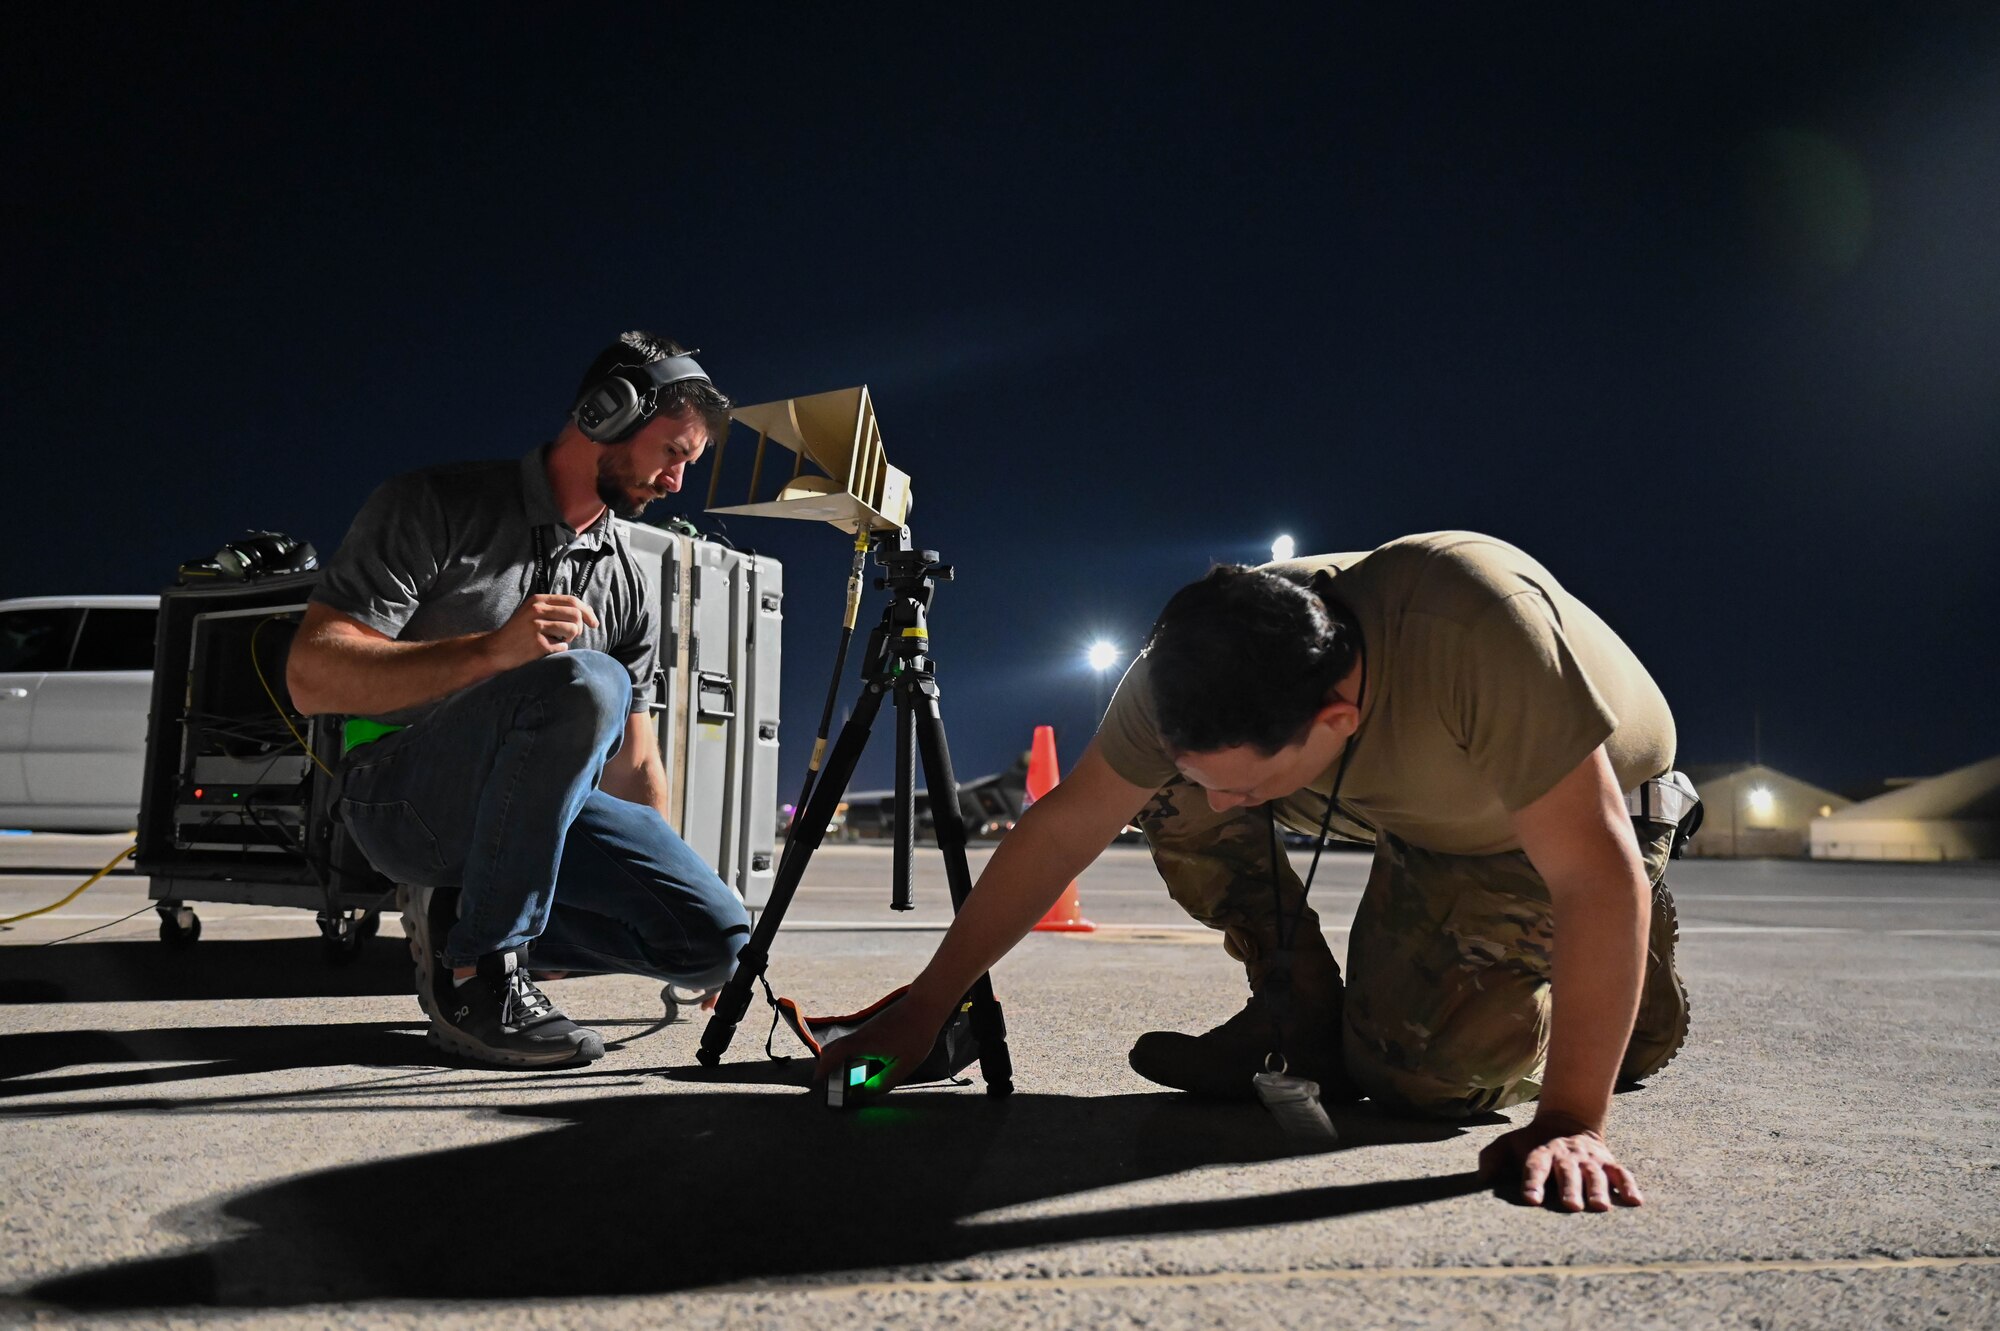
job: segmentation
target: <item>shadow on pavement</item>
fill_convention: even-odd
[[[0,1005],[137,1001],[376,996],[410,993],[412,970],[406,943],[400,936],[369,939],[346,965],[329,965],[322,942],[315,936],[283,939],[203,941],[183,951],[146,941],[117,941],[0,948]]]
[[[409,1020],[216,1027],[177,1027],[124,1031],[51,1031],[0,1035],[0,1099],[54,1096],[218,1077],[252,1075],[315,1067],[396,1068],[439,1074],[454,1069],[493,1070],[430,1046],[425,1037],[426,1022],[413,1003]],[[312,1099],[319,1091],[287,1089],[215,1097],[60,1101],[19,1111],[39,1117],[60,1117],[150,1109],[172,1110]],[[656,1032],[670,1023],[664,1018],[594,1020],[614,1051]],[[796,1059],[789,1065],[772,1064],[784,1079],[803,1085],[811,1065]],[[522,1074],[517,1072],[471,1085],[523,1086]],[[47,1075],[80,1066],[94,1071],[64,1075]],[[179,1066],[105,1067],[123,1063]],[[449,1084],[455,1089],[469,1085],[460,1079]],[[576,1069],[554,1069],[554,1076]]]
[[[503,1111],[557,1125],[531,1136],[303,1175],[232,1198],[198,1222],[243,1231],[193,1253],[61,1275],[17,1292],[29,1299],[79,1309],[113,1310],[188,1305],[271,1307],[354,1300],[564,1298],[665,1292],[727,1283],[960,1260],[991,1252],[1105,1239],[1253,1228],[1421,1204],[1482,1190],[1473,1173],[1078,1211],[1052,1217],[991,1216],[997,1210],[1202,1168],[1276,1160],[1297,1154],[1257,1106],[1213,1106],[1153,1093],[1095,1098],[1024,1094],[993,1102],[974,1092],[905,1091],[886,1103],[839,1115],[804,1095],[693,1090],[563,1101]],[[1457,1135],[1456,1126],[1339,1115],[1344,1147],[1384,1141],[1434,1141]]]
[[[81,1092],[221,1076],[232,1076],[325,1066],[392,1067],[439,1063],[425,1041],[423,1017],[413,1012],[411,1021],[331,1023],[226,1027],[175,1027],[135,1031],[60,1031],[0,1035],[0,1099]],[[181,1066],[102,1070],[63,1076],[41,1075],[67,1068],[122,1064],[176,1063]],[[117,1110],[117,1106],[58,1105],[56,1111]]]

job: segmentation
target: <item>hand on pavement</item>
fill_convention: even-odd
[[[1609,1211],[1613,1205],[1638,1206],[1644,1203],[1635,1179],[1616,1159],[1601,1132],[1565,1115],[1545,1113],[1490,1143],[1479,1155],[1480,1173],[1503,1186],[1517,1181],[1521,1203],[1540,1206],[1546,1201],[1566,1211]]]

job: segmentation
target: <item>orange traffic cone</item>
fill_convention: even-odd
[[[1034,730],[1027,777],[1024,808],[1047,793],[1060,781],[1053,728],[1042,724]],[[1075,932],[1093,932],[1097,926],[1082,916],[1077,885],[1073,879],[1038,924],[1034,925],[1034,931]]]

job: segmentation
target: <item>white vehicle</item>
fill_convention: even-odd
[[[151,692],[158,595],[45,597],[0,600],[0,829],[120,831],[137,827]]]

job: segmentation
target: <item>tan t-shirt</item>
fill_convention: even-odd
[[[1622,640],[1532,558],[1502,541],[1471,532],[1441,532],[1407,537],[1365,553],[1305,557],[1268,568],[1333,574],[1332,596],[1351,610],[1360,625],[1364,668],[1361,720],[1339,797],[1341,809],[1364,825],[1356,829],[1336,814],[1336,830],[1380,829],[1422,848],[1449,854],[1487,855],[1520,848],[1509,816],[1543,795],[1603,743],[1623,790],[1670,769],[1677,742],[1671,713],[1656,683]],[[1137,785],[1158,789],[1178,774],[1153,719],[1147,658],[1140,657],[1122,679],[1097,736],[1100,751],[1118,775]],[[1285,826],[1316,832],[1335,776],[1331,767],[1307,789],[1280,802],[1275,812]]]

